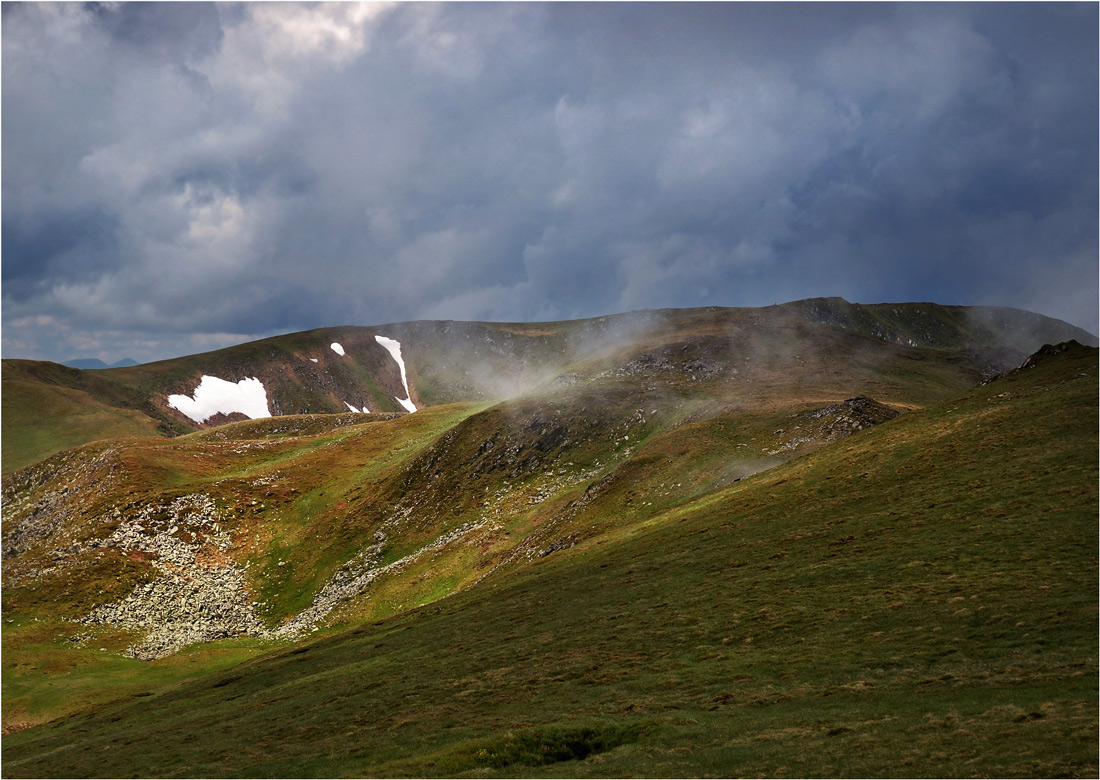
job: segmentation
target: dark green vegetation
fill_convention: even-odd
[[[4,776],[750,776],[1094,776],[1097,771],[1097,351],[1077,345],[1035,356],[1026,367],[983,385],[989,365],[974,344],[911,348],[777,306],[785,312],[684,312],[576,350],[564,368],[509,402],[445,403],[408,416],[312,415],[235,423],[177,438],[90,443],[4,477]],[[170,546],[157,553],[112,541],[138,512],[149,530],[172,501],[208,495],[229,547],[183,523],[157,538],[196,542],[195,565],[241,571],[264,629],[198,644],[144,663],[119,653],[141,641],[146,629],[109,622],[69,623],[162,577]],[[318,598],[351,581],[359,583],[317,612]]]

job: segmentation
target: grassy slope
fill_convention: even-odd
[[[1023,355],[1031,354],[1044,344],[1060,343],[1073,339],[1090,346],[1097,346],[1097,338],[1088,332],[1064,322],[1030,312],[1002,307],[976,306],[946,306],[932,303],[852,304],[839,298],[813,298],[785,304],[781,307],[798,313],[811,321],[841,325],[849,330],[898,343],[910,342],[922,346],[971,350],[1006,348]]]
[[[164,420],[137,393],[119,386],[98,372],[85,372],[50,363],[5,359],[2,377],[3,410],[2,417],[2,470],[6,475],[65,449],[101,439],[161,435],[167,432],[185,432],[191,428]]]
[[[70,486],[83,484],[61,509],[66,513],[66,541],[46,540],[40,554],[51,561],[59,544],[107,535],[117,522],[103,525],[101,519],[122,501],[123,510],[193,492],[205,491],[226,509],[242,540],[234,552],[240,562],[256,566],[255,582],[271,603],[266,613],[271,620],[307,605],[311,593],[339,564],[353,555],[362,540],[345,510],[351,493],[358,494],[421,451],[436,435],[478,408],[458,405],[389,420],[352,414],[246,421],[172,440],[140,439],[91,445],[58,455],[38,466]],[[117,698],[120,692],[144,690],[157,682],[212,669],[248,656],[271,644],[234,640],[188,651],[183,659],[167,658],[148,664],[113,655],[135,639],[129,632],[95,627],[75,627],[65,619],[87,614],[94,605],[120,599],[151,573],[148,564],[108,550],[104,556],[88,549],[76,555],[69,569],[53,569],[22,582],[19,570],[5,566],[3,665],[5,730],[42,722]],[[278,483],[257,490],[251,482],[279,475]],[[279,559],[289,560],[291,566],[277,566]],[[82,462],[101,464],[89,470]]]
[[[1097,499],[1097,360],[1093,353],[1046,363],[724,488],[538,561],[513,575],[424,608],[244,663],[235,669],[5,738],[4,775],[122,776],[560,775],[1009,776],[1096,775]],[[586,754],[584,761],[541,763]]]
[[[101,439],[156,435],[156,422],[136,411],[115,409],[98,402],[86,392],[57,386],[47,386],[13,380],[5,381],[3,391],[5,395],[3,442],[3,473],[10,473],[70,447]],[[36,415],[47,416],[57,423],[48,427],[39,425],[29,426],[21,424],[20,420],[33,419]]]
[[[246,534],[263,525],[267,536],[284,537],[298,521],[333,530],[343,524],[331,511],[354,495],[369,491],[371,483],[408,461],[440,434],[477,409],[476,405],[437,406],[420,414],[398,417],[353,414],[274,418],[262,421],[245,421],[171,440],[145,439],[90,444],[45,461],[33,470],[14,475],[5,488],[23,501],[33,501],[43,490],[57,490],[59,479],[68,488],[71,467],[85,488],[103,486],[88,464],[109,463],[103,468],[115,479],[102,489],[86,492],[70,489],[60,497],[71,505],[65,531],[72,539],[106,536],[117,522],[102,522],[108,508],[128,501],[123,510],[197,491],[209,493]],[[58,543],[57,539],[49,538],[40,543],[46,551]],[[16,480],[30,483],[24,489]],[[14,503],[12,513],[21,511]]]
[[[835,299],[815,299],[759,309],[694,309],[641,312],[567,322],[524,323],[411,322],[381,326],[324,328],[269,338],[216,351],[131,367],[88,372],[35,361],[4,361],[4,475],[68,447],[103,438],[146,434],[173,435],[194,430],[192,422],[165,406],[168,393],[191,393],[203,373],[234,380],[254,376],[264,378],[273,414],[336,413],[346,411],[345,402],[377,412],[401,411],[393,396],[403,394],[395,362],[373,338],[377,332],[402,341],[414,401],[423,406],[455,402],[497,400],[521,394],[578,361],[602,355],[617,344],[621,353],[652,348],[663,341],[705,333],[726,347],[723,357],[768,359],[769,338],[756,339],[757,330],[791,330],[813,323],[828,325],[871,340],[964,352],[999,347],[1000,369],[1040,346],[1074,338],[1095,345],[1095,337],[1058,321],[1025,312],[985,307],[950,307],[931,304],[883,304],[863,306]],[[327,346],[336,340],[348,353],[340,358]],[[779,344],[781,358],[787,345]]]
[[[36,555],[48,565],[60,545],[114,528],[100,523],[110,507],[132,508],[198,491],[209,493],[228,514],[239,541],[233,557],[250,567],[251,580],[271,626],[303,609],[326,580],[400,510],[410,510],[410,522],[388,528],[384,564],[408,555],[449,529],[490,520],[493,526],[466,544],[453,544],[376,581],[367,596],[333,613],[346,624],[389,616],[432,601],[487,577],[510,571],[552,549],[650,519],[655,513],[812,448],[810,444],[777,457],[765,451],[776,444],[773,430],[790,426],[789,415],[860,392],[874,393],[904,407],[927,404],[975,382],[974,371],[932,351],[895,347],[832,328],[814,328],[793,318],[743,323],[717,322],[705,312],[687,312],[642,345],[674,356],[705,357],[734,352],[742,361],[739,377],[701,382],[678,372],[650,377],[612,377],[559,390],[538,389],[534,395],[480,411],[474,406],[439,407],[393,421],[356,415],[291,417],[238,423],[168,441],[130,441],[117,454],[116,485],[83,474],[96,493],[67,491],[69,540],[46,539]],[[148,565],[108,552],[106,559],[82,553],[75,570],[58,569],[25,582],[6,578],[5,612],[21,621],[48,620],[50,625],[5,635],[5,727],[41,722],[116,696],[98,673],[96,646],[117,652],[135,638],[129,633],[97,629],[82,648],[69,643],[73,630],[57,620],[86,614],[96,604],[118,600],[151,572]],[[587,359],[591,373],[620,365],[639,350],[610,345]],[[73,696],[36,696],[59,685],[48,669],[31,661],[38,653],[56,655]],[[128,670],[116,685],[143,688],[149,676],[123,661]],[[56,457],[60,463],[119,449],[108,443]],[[29,478],[39,492],[56,488],[56,478],[40,479],[34,471]],[[65,470],[51,461],[47,472]]]
[[[504,405],[470,423],[461,450],[448,459],[446,484],[424,486],[425,470],[396,485],[381,486],[361,470],[382,451],[375,445],[356,453],[356,437],[333,433],[336,450],[301,459],[309,450],[322,448],[330,440],[274,433],[285,423],[260,421],[232,426],[214,436],[127,445],[119,455],[128,493],[145,502],[167,491],[205,490],[227,503],[234,514],[242,515],[243,502],[263,497],[266,513],[247,505],[246,519],[262,522],[292,516],[300,526],[330,527],[334,519],[350,536],[386,519],[384,515],[412,491],[426,495],[418,508],[462,504],[463,513],[452,512],[454,525],[476,520],[480,500],[472,502],[465,467],[479,447],[503,432],[533,457],[522,475],[508,468],[477,487],[485,493],[503,489],[503,475],[531,484],[535,468],[568,467],[573,473],[593,467],[603,469],[624,456],[627,446],[608,434],[640,437],[691,419],[719,415],[728,420],[763,411],[767,421],[793,405],[823,404],[862,392],[904,407],[929,403],[975,384],[978,373],[968,366],[936,351],[894,346],[827,326],[812,326],[793,316],[772,316],[760,323],[749,310],[716,317],[708,312],[676,312],[673,321],[635,323],[625,341],[621,330],[607,335],[608,322],[569,323],[560,327],[586,331],[576,338],[608,344],[603,350],[591,350],[573,365],[590,376],[618,370],[637,355],[656,356],[674,368],[637,375],[590,378],[573,388],[538,387],[527,399]],[[571,432],[561,446],[528,435],[510,436],[509,429],[526,426],[540,409],[550,409]],[[683,369],[684,361],[709,360],[723,366],[736,364],[738,373],[699,380]],[[257,436],[273,436],[243,455],[222,438],[255,428]],[[72,495],[77,514],[91,514],[110,497],[94,501]],[[158,368],[147,366],[121,370],[140,386],[153,379],[134,379]],[[254,489],[258,477],[284,483],[285,489]],[[638,430],[626,424],[638,409],[649,420]],[[380,424],[399,432],[423,423],[389,421]],[[340,516],[327,517],[326,509],[345,502]],[[279,349],[296,350],[294,339],[279,341]],[[521,351],[517,346],[500,349],[499,358]],[[336,332],[351,347],[355,333]],[[264,342],[249,345],[254,360]],[[546,335],[534,330],[529,335],[541,344]],[[309,567],[291,561],[288,572]],[[51,489],[45,478],[35,478],[35,483]],[[595,323],[605,330],[586,332]],[[436,344],[431,338],[412,343]]]

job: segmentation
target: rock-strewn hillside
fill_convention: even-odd
[[[432,406],[386,419],[352,413],[244,421],[174,439],[92,443],[45,460],[4,480],[5,773],[15,776],[166,775],[616,775],[1095,775],[1097,416],[1097,350],[1077,344],[1049,346],[992,382],[957,352],[901,345],[795,319],[754,327],[756,353],[724,356],[716,335],[669,330],[637,349],[609,348],[573,362],[568,373],[508,402]]]
[[[656,512],[979,384],[991,369],[973,350],[997,341],[950,330],[960,312],[918,304],[889,311],[915,338],[867,331],[866,318],[885,316],[875,309],[825,299],[764,309],[663,311],[551,324],[410,323],[385,329],[345,328],[295,334],[181,360],[87,375],[88,386],[116,387],[114,399],[142,397],[162,420],[210,429],[174,440],[92,444],[56,456],[5,478],[5,572],[9,602],[124,632],[126,653],[143,658],[162,656],[188,644],[233,636],[290,637],[339,621],[383,616],[428,602]],[[457,397],[482,401],[480,407],[425,404]],[[92,591],[73,587],[76,579],[104,582]],[[286,415],[319,405],[329,414]],[[915,343],[940,341],[955,332],[953,347]],[[84,381],[85,374],[65,368],[64,377]]]
[[[293,637],[336,622],[395,614],[504,573],[883,422],[978,385],[1027,338],[1069,327],[1028,314],[915,304],[862,307],[831,298],[758,309],[706,309],[644,312],[565,323],[513,324],[418,322],[379,328],[341,328],[299,333],[163,363],[91,373],[29,362],[6,364],[5,428],[47,431],[67,423],[72,415],[35,415],[26,394],[35,382],[95,400],[97,414],[144,414],[165,432],[207,429],[181,438],[94,442],[8,474],[3,482],[6,603],[116,630],[125,653],[142,658],[164,656],[188,644],[234,636]],[[1008,336],[1013,320],[1032,335]]]
[[[171,653],[187,644],[233,636],[291,637],[338,621],[390,615],[501,574],[689,499],[980,383],[982,368],[958,352],[902,345],[810,321],[780,306],[775,310],[701,310],[647,313],[539,326],[415,323],[390,329],[394,340],[364,328],[301,334],[160,365],[122,370],[131,390],[186,376],[219,374],[230,402],[243,375],[263,374],[270,417],[245,420],[174,439],[95,443],[57,455],[6,477],[4,543],[7,603],[121,631],[122,650],[142,659]],[[511,400],[460,406],[428,405],[412,414],[376,413],[377,395],[357,396],[338,414],[276,415],[296,392],[310,391],[312,378],[327,391],[363,381],[416,408],[427,396],[515,394]],[[210,410],[212,402],[197,391],[183,411]],[[243,388],[250,394],[263,382],[245,377]],[[223,411],[203,424],[226,419]]]

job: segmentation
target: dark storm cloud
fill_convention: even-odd
[[[4,220],[2,230],[3,279],[5,296],[17,301],[25,301],[33,297],[43,281],[54,275],[64,275],[75,280],[91,280],[111,267],[118,259],[116,235],[117,223],[111,216],[98,209],[89,209],[61,212],[45,210],[33,213],[23,220]]]
[[[1092,4],[459,4],[357,5],[128,3],[3,5],[3,259],[5,356],[154,358],[299,328],[422,318],[557,319],[647,307],[762,304],[815,295],[840,295],[856,301],[928,300],[1027,307],[1097,331],[1097,7]]]
[[[89,3],[87,9],[108,36],[120,45],[134,48],[149,61],[170,64],[186,62],[216,53],[222,37],[220,16],[217,5],[195,2],[135,2],[119,4]]]

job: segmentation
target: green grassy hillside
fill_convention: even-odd
[[[269,602],[291,607],[296,579],[340,561],[339,540],[373,528],[372,509],[400,496],[408,501],[390,558],[476,511],[499,514],[472,543],[434,548],[342,613],[346,628],[264,652],[258,639],[229,639],[145,664],[94,649],[112,638],[100,633],[82,654],[84,674],[50,676],[54,691],[79,682],[94,708],[4,737],[4,776],[1085,776],[1097,773],[1097,352],[1076,348],[1039,357],[1031,367],[963,393],[949,393],[937,370],[909,377],[899,361],[888,385],[915,409],[838,441],[827,436],[862,407],[820,404],[797,382],[771,406],[739,405],[732,392],[686,394],[691,378],[626,382],[613,369],[600,393],[563,383],[535,409],[522,399],[498,407],[455,406],[423,414],[253,440],[209,431],[180,441],[163,461],[148,452],[117,473],[123,492],[176,482],[179,491],[255,488],[233,507],[245,539],[278,519],[280,532],[256,548]],[[46,606],[80,598],[71,587],[36,596],[30,587],[5,592],[5,615],[15,599],[14,622],[4,621],[5,718],[11,680],[30,680],[41,642],[58,642]],[[58,477],[70,485],[92,474],[71,454],[52,464],[40,488],[31,487],[42,471],[21,472],[29,502]],[[285,546],[317,549],[261,564],[275,542],[324,527],[332,538]],[[307,477],[256,486],[257,480],[299,465],[303,475],[325,472],[314,494],[303,490]],[[110,705],[89,681],[92,670],[125,681]],[[488,574],[474,587],[431,590],[459,572]],[[652,411],[636,403],[639,389],[665,400]],[[787,463],[752,475],[767,457]],[[342,441],[363,459],[339,457]],[[592,417],[602,440],[582,428]],[[894,362],[874,359],[878,376]]]
[[[4,475],[23,468],[47,456],[90,441],[131,436],[150,436],[182,433],[194,429],[169,418],[158,410],[141,394],[102,377],[100,372],[83,371],[45,362],[14,360],[3,360],[2,381],[2,466]]]
[[[130,367],[86,372],[33,361],[3,361],[3,474],[7,474],[66,448],[92,441],[128,435],[176,435],[240,418],[220,415],[200,426],[167,404],[169,394],[192,395],[204,374],[234,382],[253,377],[262,380],[273,415],[344,413],[349,405],[376,413],[402,412],[396,398],[405,398],[397,364],[374,338],[380,334],[401,341],[413,402],[422,407],[457,402],[497,401],[520,396],[547,382],[633,367],[663,368],[671,364],[693,379],[739,376],[742,385],[759,384],[761,371],[771,371],[787,384],[795,372],[843,374],[842,360],[876,354],[885,342],[895,346],[898,359],[952,358],[958,370],[988,376],[1013,366],[1043,344],[1074,340],[1095,345],[1095,337],[1057,320],[1011,309],[910,304],[858,305],[830,297],[756,309],[718,308],[646,311],[566,322],[536,323],[409,322],[375,327],[324,328],[279,336],[206,353]],[[328,345],[340,343],[346,354],[338,355]]]
[[[59,454],[5,479],[5,595],[9,611],[77,620],[124,601],[133,589],[169,587],[160,560],[174,544],[192,545],[187,563],[241,582],[230,594],[220,585],[213,611],[239,613],[201,635],[291,631],[337,620],[361,620],[392,615],[522,566],[546,552],[642,520],[659,510],[793,457],[861,427],[835,404],[858,395],[874,396],[890,414],[935,402],[978,383],[981,371],[952,352],[891,344],[779,312],[758,320],[748,311],[716,317],[711,311],[678,312],[667,317],[567,324],[587,349],[573,348],[569,371],[542,381],[517,398],[497,404],[432,406],[414,415],[304,415],[241,422],[170,440],[102,441]],[[189,624],[187,602],[180,597],[169,611],[143,601],[146,622]],[[101,642],[111,650],[144,645],[137,624]],[[349,355],[356,342],[343,333]]]

